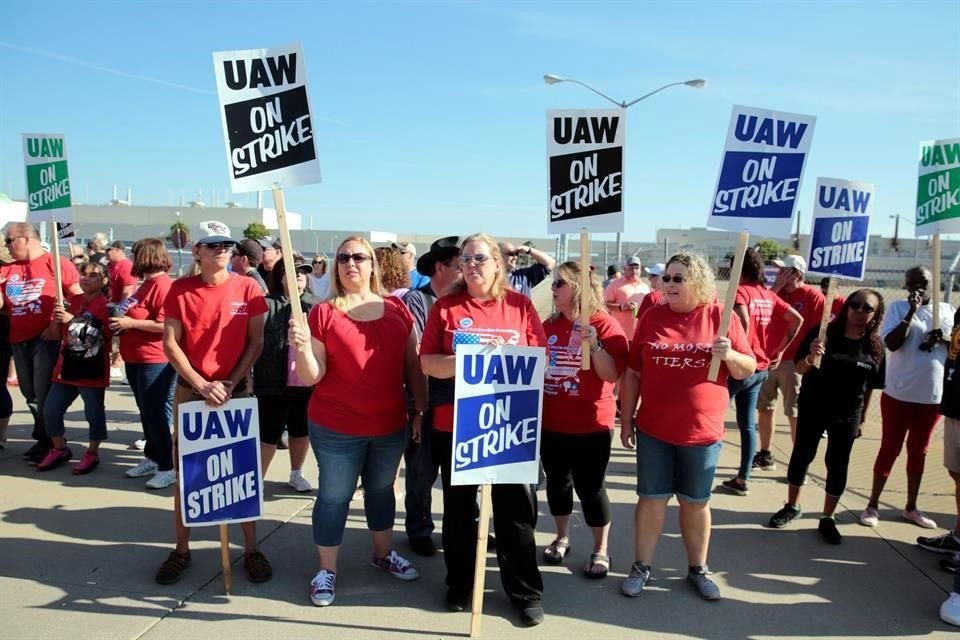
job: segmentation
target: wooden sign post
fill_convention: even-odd
[[[286,217],[284,194],[282,188],[279,184],[275,184],[272,189],[278,223],[282,258],[291,307],[291,318],[295,320],[301,328],[305,328],[306,324],[297,285],[297,277],[295,264],[293,256],[293,249]],[[299,346],[300,350],[305,352],[311,348],[309,342]]]
[[[829,276],[828,281],[828,289],[821,318],[819,326],[818,339],[821,343],[825,342],[827,330],[830,320],[833,303],[837,295],[837,284],[835,278]],[[821,356],[815,356],[813,362],[814,368],[819,368],[821,363]]]
[[[590,268],[591,254],[590,232],[584,228],[580,234],[580,308],[579,321],[581,328],[589,325],[592,297]],[[581,345],[581,370],[590,370],[591,366],[590,358],[591,354],[589,342],[583,341]]]
[[[485,583],[487,547],[487,541],[489,530],[489,524],[492,502],[492,485],[486,484],[480,486],[480,510],[479,515],[475,562],[476,560],[473,585],[471,609],[470,634],[471,638],[479,637],[481,628],[483,600]]]
[[[726,336],[729,328],[745,255],[750,234],[746,231],[741,231],[730,275],[729,282],[724,302],[724,307],[718,332],[718,336]],[[711,364],[708,374],[708,380],[714,383],[717,379],[721,363],[720,359],[714,355],[711,360]]]

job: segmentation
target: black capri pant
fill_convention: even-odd
[[[547,497],[552,516],[569,516],[573,509],[573,490],[577,492],[587,526],[602,527],[610,523],[610,503],[605,487],[605,475],[611,453],[612,432],[606,431],[583,434],[567,434],[543,430],[541,436],[541,460],[547,481]]]
[[[840,418],[833,416],[825,416],[816,411],[801,406],[798,413],[796,439],[788,467],[788,482],[794,486],[802,486],[809,466],[815,458],[824,430],[828,435],[825,461],[827,472],[825,492],[830,496],[839,497],[843,494],[847,483],[849,462],[859,425],[859,416],[844,416]]]
[[[279,443],[285,427],[290,437],[305,437],[309,435],[308,427],[307,408],[312,391],[312,387],[288,387],[282,393],[274,395],[257,395],[261,437],[261,442],[266,444],[275,445]]]

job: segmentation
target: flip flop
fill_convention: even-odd
[[[565,557],[570,551],[573,548],[569,542],[563,542],[556,538],[552,543],[545,548],[543,554],[545,562],[549,564],[556,565],[560,564],[564,561]]]
[[[587,579],[602,579],[607,577],[610,566],[610,557],[606,555],[598,553],[593,553],[584,569],[584,574]],[[604,571],[598,572],[592,570],[596,567],[601,567]]]

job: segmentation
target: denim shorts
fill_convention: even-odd
[[[722,441],[708,445],[696,446],[681,446],[673,445],[638,431],[636,435],[637,478],[637,496],[650,499],[667,499],[676,493],[678,498],[690,503],[704,503],[708,501],[711,494]]]

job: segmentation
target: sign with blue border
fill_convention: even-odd
[[[456,349],[455,407],[451,470],[451,484],[457,485],[506,484],[535,484],[538,480],[545,351],[542,347],[471,345],[461,344]]]
[[[870,214],[874,207],[874,184],[829,178],[818,178],[815,193],[812,228],[807,263],[809,276],[840,277],[856,280],[863,280],[867,255],[869,236]]]
[[[188,527],[244,522],[260,519],[263,513],[262,484],[258,406],[256,398],[232,399],[221,407],[214,408],[201,401],[181,403],[178,408],[179,487],[184,525]]]
[[[816,118],[811,116],[740,106],[733,106],[722,163],[707,223],[710,227],[765,236],[783,238],[789,237],[806,159],[810,149]]]

